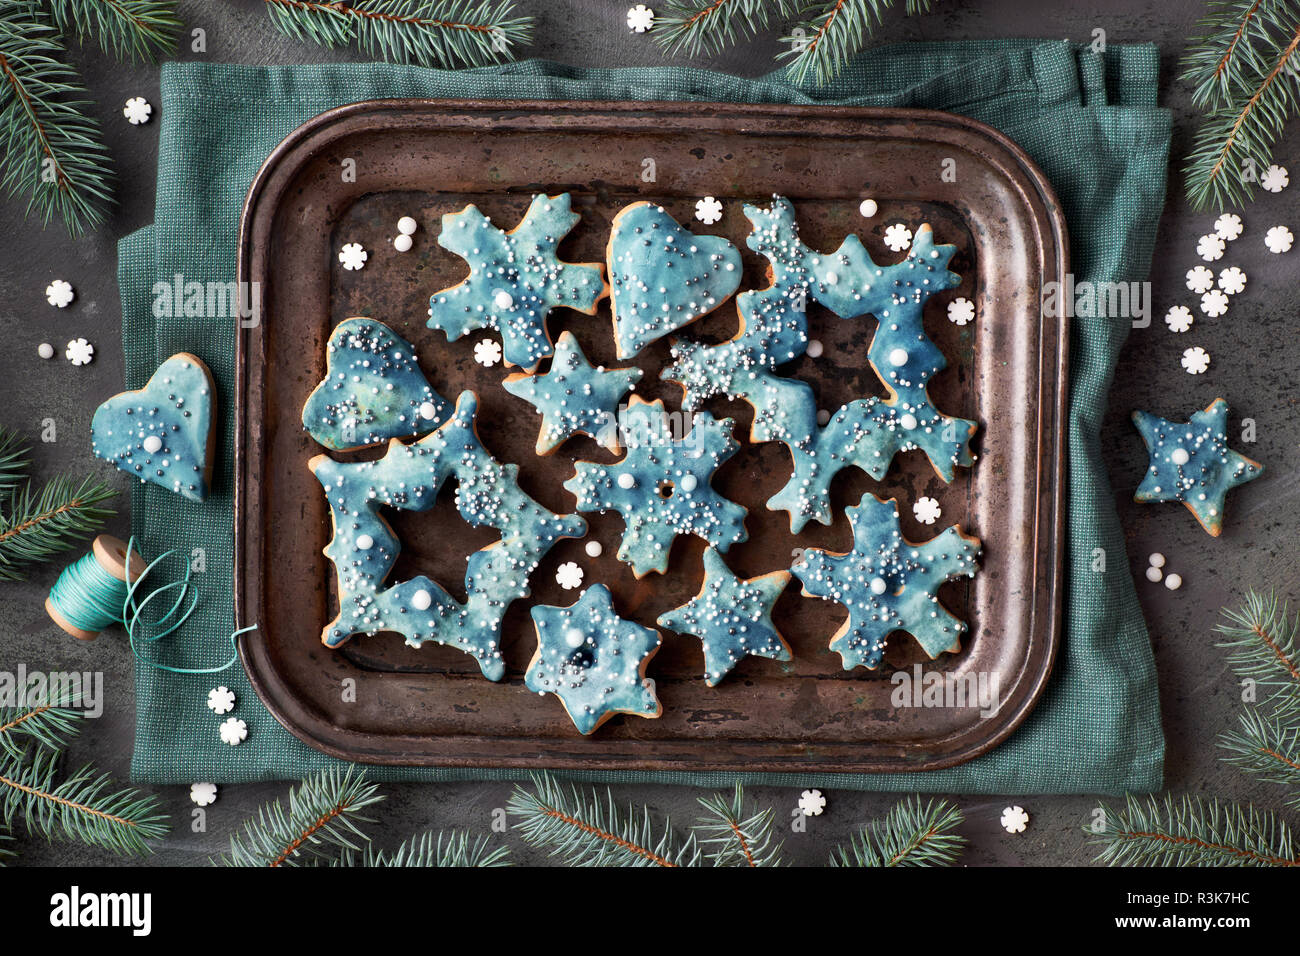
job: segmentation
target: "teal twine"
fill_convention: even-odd
[[[163,584],[137,599],[142,585],[157,566],[176,551],[167,551],[146,565],[142,573],[131,584],[131,557],[134,551],[134,537],[126,550],[126,581],[115,578],[100,565],[93,553],[88,553],[66,568],[56,581],[49,595],[50,602],[67,622],[82,630],[98,632],[115,623],[124,625],[134,657],[151,668],[179,674],[202,674],[223,672],[238,661],[238,637],[257,628],[256,624],[234,631],[231,636],[233,656],[223,665],[204,668],[179,668],[152,660],[142,653],[139,645],[154,643],[172,634],[185,624],[197,607],[200,598],[197,592],[193,594],[193,601],[177,616],[191,591],[191,570],[188,564],[183,579]],[[145,621],[144,612],[151,602],[174,591],[175,598],[167,611],[155,620]]]

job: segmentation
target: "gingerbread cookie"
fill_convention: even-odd
[[[705,679],[708,686],[715,686],[746,654],[781,661],[792,661],[792,651],[771,620],[772,607],[791,578],[790,571],[781,570],[750,579],[740,579],[727,566],[721,555],[712,547],[704,551],[704,579],[699,594],[689,602],[661,615],[657,621],[659,626],[700,638],[705,656]]]
[[[459,648],[475,657],[485,677],[498,681],[505,673],[500,648],[500,623],[511,601],[529,595],[528,577],[558,539],[585,535],[586,523],[581,517],[555,515],[525,494],[517,483],[518,466],[498,463],[481,444],[475,429],[478,396],[467,390],[459,396],[454,412],[437,430],[409,446],[393,439],[385,456],[377,461],[342,463],[321,454],[308,464],[327,494],[335,532],[324,552],[336,566],[340,614],[323,630],[322,641],[335,648],[355,633],[398,632],[414,647],[430,640]],[[457,510],[472,525],[499,529],[501,540],[469,556],[465,580],[467,602],[462,604],[424,575],[386,588],[384,583],[400,552],[399,540],[377,510],[384,505],[417,512],[433,508],[440,486],[453,476],[458,482],[455,498]]]
[[[622,618],[614,610],[609,589],[600,583],[589,587],[572,607],[541,605],[531,608],[539,644],[525,672],[525,686],[540,694],[553,693],[558,697],[579,732],[588,736],[610,717],[622,713],[656,719],[663,710],[655,694],[655,681],[646,677],[646,668],[662,643],[659,632]]]
[[[411,437],[435,429],[447,415],[448,403],[432,389],[419,367],[413,346],[383,323],[362,316],[344,320],[332,332],[327,344],[326,376],[309,396],[301,413],[304,426],[314,440],[332,450],[351,450],[384,442],[390,439]]]
[[[617,557],[631,566],[636,577],[665,572],[673,539],[680,534],[695,534],[722,551],[747,538],[744,522],[747,510],[716,493],[710,483],[715,470],[739,448],[731,434],[732,419],[715,420],[707,411],[694,416],[689,435],[675,441],[662,401],[647,402],[633,395],[620,424],[628,451],[621,461],[608,465],[585,461],[575,462],[575,473],[563,486],[576,496],[578,511],[617,511],[627,525]]]
[[[91,422],[92,452],[128,474],[197,502],[206,499],[211,486],[215,429],[215,389],[210,371],[200,359],[189,353],[179,353],[164,361],[142,389],[123,392],[100,404]]]
[[[1230,449],[1226,434],[1229,406],[1223,398],[1217,398],[1203,410],[1193,413],[1187,423],[1174,422],[1143,411],[1133,411],[1132,418],[1146,446],[1149,456],[1148,469],[1134,496],[1135,501],[1143,503],[1177,501],[1183,503],[1210,535],[1219,536],[1222,531],[1225,500],[1227,491],[1261,476],[1264,466]]]
[[[460,283],[431,296],[428,327],[443,330],[451,342],[477,329],[491,329],[501,334],[504,362],[530,371],[554,351],[545,320],[553,307],[567,307],[591,315],[608,291],[601,263],[568,263],[559,259],[556,246],[581,218],[571,210],[571,196],[566,193],[556,196],[536,195],[522,221],[509,232],[496,228],[472,203],[460,212],[443,215],[438,244],[468,261],[471,274]]]
[[[637,202],[623,208],[613,220],[607,254],[615,339],[618,359],[634,357],[647,345],[713,311],[737,291],[742,275],[739,251],[724,237],[693,234],[678,224],[661,206],[647,202]]]
[[[926,543],[909,542],[902,536],[896,502],[866,494],[857,506],[846,509],[854,537],[854,550],[841,554],[808,548],[791,570],[803,582],[803,593],[846,605],[850,617],[833,637],[829,648],[842,656],[845,671],[861,665],[874,670],[883,658],[887,635],[896,629],[910,632],[930,658],[960,649],[960,638],[968,626],[945,609],[936,597],[938,588],[949,579],[975,576],[981,542],[954,525]]]
[[[535,453],[542,456],[549,455],[573,434],[586,434],[614,453],[620,452],[617,416],[620,399],[641,379],[643,372],[638,368],[611,369],[591,366],[572,333],[566,332],[560,336],[550,368],[545,375],[514,373],[503,380],[503,387],[512,394],[532,404],[543,416]]]

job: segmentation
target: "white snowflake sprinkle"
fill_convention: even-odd
[[[220,725],[220,736],[222,741],[232,746],[236,746],[247,738],[248,731],[246,722],[238,718],[230,717]]]
[[[964,326],[973,320],[975,316],[975,305],[968,298],[960,297],[949,303],[947,310],[947,316],[950,321],[959,326]]]
[[[1227,312],[1229,301],[1228,296],[1222,291],[1215,289],[1206,293],[1201,297],[1200,306],[1202,312],[1211,317],[1219,317]]]
[[[1229,295],[1236,295],[1244,291],[1247,281],[1247,275],[1239,268],[1234,266],[1219,272],[1218,285],[1221,290]]]
[[[807,816],[821,815],[827,804],[827,800],[820,790],[814,789],[803,791],[798,802],[798,808]]]
[[[1009,833],[1015,834],[1024,832],[1030,819],[1029,815],[1021,806],[1011,806],[1003,810],[1000,821],[1002,827]]]
[[[629,30],[639,34],[647,32],[652,28],[654,19],[654,11],[643,4],[638,4],[628,10],[626,20]]]
[[[1186,284],[1188,289],[1199,294],[1209,291],[1214,285],[1214,273],[1204,266],[1197,266],[1187,272],[1186,277]]]
[[[356,271],[363,268],[368,258],[368,252],[358,243],[348,243],[343,246],[338,254],[338,258],[344,269],[351,271]]]
[[[707,225],[711,225],[721,220],[723,207],[722,203],[713,196],[706,196],[695,203],[695,216],[701,222]]]
[[[60,308],[65,308],[75,300],[75,292],[71,284],[64,280],[55,279],[45,289],[46,298],[50,305]]]
[[[196,782],[191,785],[190,792],[190,798],[197,806],[204,807],[210,805],[215,802],[217,795],[217,786],[209,782]]]
[[[236,701],[236,695],[225,686],[220,686],[209,691],[207,702],[208,708],[218,715],[229,713],[234,708]]]
[[[474,356],[477,363],[485,367],[491,367],[501,361],[502,353],[502,346],[494,340],[485,339],[476,343],[474,347]]]
[[[1294,239],[1292,232],[1287,227],[1279,225],[1270,228],[1267,232],[1265,239],[1266,245],[1270,252],[1277,254],[1288,252],[1292,247]]]
[[[1203,348],[1198,346],[1185,349],[1181,361],[1182,367],[1190,374],[1203,374],[1210,366],[1210,354]]]
[[[912,508],[914,516],[919,522],[927,525],[934,524],[939,518],[942,512],[938,501],[931,497],[926,496],[917,499]]]
[[[913,238],[913,232],[903,223],[893,223],[885,229],[883,238],[885,244],[891,251],[898,252],[908,248]]]
[[[1171,331],[1178,333],[1187,332],[1193,325],[1193,315],[1190,309],[1185,306],[1179,305],[1170,308],[1165,317],[1165,323]]]
[[[74,366],[82,366],[90,363],[94,356],[94,346],[84,338],[77,338],[68,343],[65,350],[65,356]]]
[[[566,562],[558,566],[556,573],[556,582],[566,590],[572,590],[581,586],[584,578],[584,571],[576,562]]]
[[[137,96],[128,99],[125,103],[123,110],[124,117],[133,125],[140,125],[148,122],[152,113],[152,106],[145,98]]]
[[[1289,177],[1288,170],[1283,166],[1272,164],[1260,178],[1260,185],[1266,190],[1272,193],[1279,193],[1289,185]]]
[[[1214,225],[1215,234],[1226,241],[1232,241],[1240,237],[1244,228],[1241,218],[1238,214],[1226,213],[1217,218]]]
[[[1198,241],[1196,249],[1198,256],[1207,262],[1217,261],[1223,256],[1226,246],[1225,241],[1215,234],[1208,234],[1201,237]]]

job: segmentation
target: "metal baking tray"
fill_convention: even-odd
[[[242,640],[243,663],[261,699],[286,728],[321,751],[362,762],[427,766],[702,771],[915,771],[954,765],[995,747],[1024,719],[1044,689],[1061,635],[1068,327],[1066,318],[1043,314],[1040,290],[1066,274],[1067,237],[1051,188],[1021,150],[1003,135],[969,119],[931,111],[705,104],[393,100],[355,104],[322,114],[292,133],[270,155],[250,188],[241,224],[238,276],[260,290],[260,323],[238,329],[234,582],[237,620],[260,625]],[[581,541],[560,542],[533,575],[533,597],[513,604],[504,624],[505,681],[487,682],[469,656],[444,646],[406,647],[398,635],[358,636],[333,652],[320,644],[320,631],[336,611],[333,567],[322,553],[332,527],[325,498],[306,462],[320,451],[300,427],[300,409],[324,369],[324,344],[334,324],[356,314],[382,320],[414,343],[433,387],[450,400],[467,387],[481,395],[480,436],[497,459],[518,462],[524,490],[556,512],[571,513],[575,502],[561,486],[576,457],[613,460],[591,441],[573,438],[549,459],[532,454],[540,419],[532,408],[501,389],[502,367],[483,368],[472,357],[482,332],[453,343],[424,325],[429,295],[464,278],[465,262],[435,244],[440,215],[472,203],[509,229],[537,192],[570,192],[583,220],[560,247],[568,261],[601,261],[611,218],[630,201],[652,199],[694,230],[728,236],[746,260],[742,289],[765,287],[764,262],[747,249],[742,204],[781,194],[794,201],[805,242],[828,252],[856,231],[879,261],[896,261],[880,238],[890,222],[932,223],[938,241],[956,243],[961,286],[927,304],[925,327],[950,361],[930,387],[940,410],[979,421],[976,466],[944,486],[918,451],[900,455],[882,484],[851,468],[832,485],[836,522],[791,536],[785,515],[761,507],[790,473],[785,447],[747,444],[718,472],[716,487],[750,509],[749,539],[726,558],[745,577],[789,566],[799,547],[852,548],[845,508],[868,492],[900,498],[904,536],[924,541],[952,522],[984,540],[980,574],[942,587],[940,600],[972,626],[959,653],[928,662],[911,637],[895,633],[881,669],[846,672],[827,644],[846,614],[841,605],[801,596],[795,579],[776,605],[775,620],[796,653],[791,664],[748,658],[716,688],[705,686],[699,641],[669,633],[650,670],[664,708],[660,719],[615,718],[588,739],[578,735],[556,699],[527,692],[521,678],[535,641],[527,607],[576,599],[553,581],[557,564],[573,559],[612,589],[619,612],[646,625],[699,590],[701,540],[678,538],[669,574],[637,580],[613,556],[623,529],[618,516],[585,515],[605,556],[588,559]],[[429,513],[387,512],[404,546],[392,580],[425,572],[462,600],[466,556],[495,537],[460,520],[446,488]],[[865,359],[875,319],[841,320],[813,305],[808,320],[825,353],[782,370],[810,382],[826,409],[883,390]],[[595,318],[562,309],[552,314],[551,333],[572,330],[593,362],[615,362],[607,301]],[[909,685],[920,672],[954,689],[984,679],[990,706],[914,706],[928,699]],[[637,357],[647,372],[637,392],[679,408],[680,389],[657,378],[668,351],[665,339]],[[736,312],[729,304],[684,333],[721,340],[735,332]],[[959,294],[976,301],[978,320],[963,328],[946,321],[945,304]],[[706,228],[693,220],[695,200],[707,194],[724,200],[725,218]],[[923,494],[939,499],[944,517],[929,528],[914,520],[909,504]],[[390,244],[402,214],[420,221],[414,250],[398,254]],[[371,253],[364,270],[342,271],[336,250],[357,241]],[[735,418],[737,436],[748,435],[749,406],[721,401],[709,409]],[[858,211],[862,197],[876,198],[880,213],[868,221]]]

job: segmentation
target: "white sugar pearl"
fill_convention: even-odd
[[[900,367],[906,364],[909,358],[908,352],[904,349],[900,348],[894,348],[889,354],[889,360],[891,364],[896,367]]]
[[[837,272],[831,271],[826,274],[825,279],[826,283],[833,286],[838,284],[839,278]]]
[[[906,413],[900,417],[900,425],[906,430],[912,430],[918,427],[918,422],[915,416],[910,413]]]
[[[48,343],[41,343],[38,347],[38,354],[41,359],[49,359],[53,357],[55,353],[55,351],[52,345]]]
[[[402,234],[394,238],[393,243],[394,249],[399,252],[408,252],[412,247],[413,241],[410,235]]]
[[[1158,568],[1162,568],[1166,562],[1166,557],[1161,553],[1158,552],[1150,554],[1149,558],[1149,565]]]
[[[865,218],[872,218],[878,213],[878,203],[873,199],[865,199],[860,203],[859,210],[860,214]]]
[[[585,546],[585,550],[588,556],[595,558],[600,556],[603,552],[603,545],[598,541],[589,541]]]
[[[823,344],[820,340],[812,339],[808,343],[806,349],[806,354],[812,358],[818,358],[823,354],[824,348]]]
[[[147,452],[153,454],[162,450],[162,439],[155,435],[150,435],[145,438],[143,442],[143,449]]]
[[[1146,569],[1146,576],[1149,581],[1154,582],[1159,582],[1163,575],[1163,573],[1160,567],[1151,566]]]
[[[437,413],[436,407],[433,403],[425,402],[420,405],[419,412],[420,416],[426,420],[430,420],[434,419]]]
[[[679,485],[684,492],[693,492],[698,487],[698,480],[696,476],[692,474],[687,474],[681,478]]]
[[[368,550],[374,546],[374,540],[369,534],[362,534],[357,537],[355,542],[356,546],[359,550]]]
[[[870,583],[870,589],[873,594],[878,595],[883,595],[887,589],[887,583],[882,577],[874,577]]]
[[[1170,590],[1176,590],[1180,588],[1182,583],[1182,579],[1180,575],[1174,573],[1168,575],[1165,579],[1165,586]]]
[[[1170,453],[1170,461],[1177,465],[1185,465],[1190,461],[1190,456],[1187,450],[1183,448],[1176,448]]]
[[[493,303],[495,307],[500,310],[508,310],[512,308],[514,304],[513,296],[507,291],[503,289],[495,292],[493,296]]]
[[[411,600],[412,606],[417,610],[427,610],[431,605],[432,601],[432,597],[429,591],[422,589],[413,593]]]
[[[617,479],[617,483],[619,487],[625,490],[629,490],[635,487],[636,483],[635,477],[629,473],[625,472],[620,474]]]
[[[397,229],[401,235],[409,236],[416,232],[417,228],[417,222],[413,217],[407,216],[403,216],[398,220]]]
[[[580,647],[585,641],[585,635],[579,628],[569,628],[564,635],[565,641],[568,646],[574,648]]]

